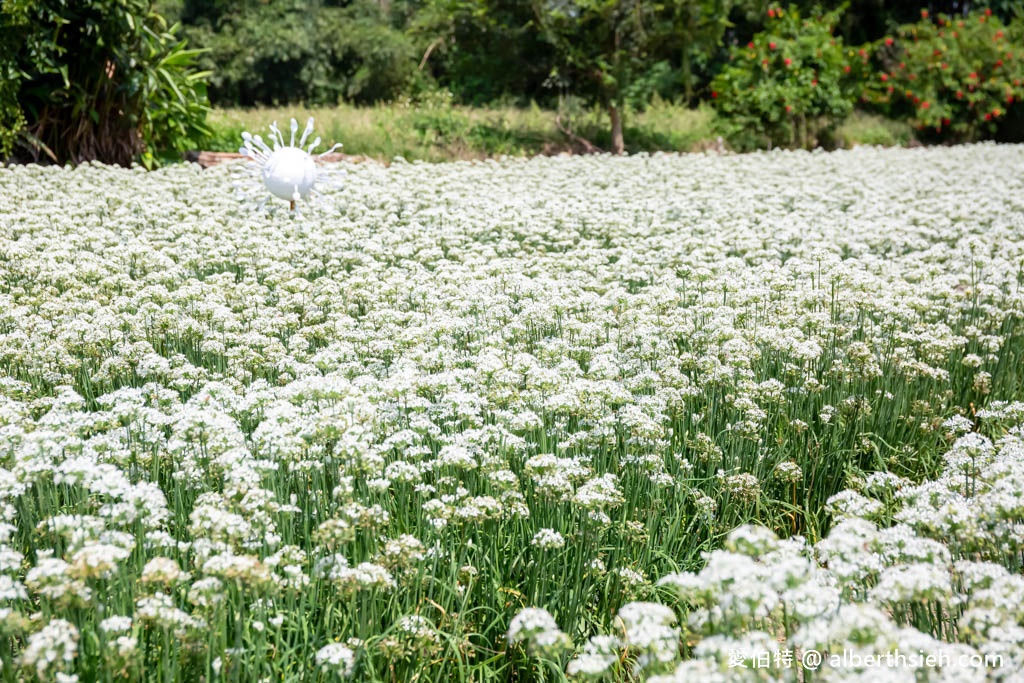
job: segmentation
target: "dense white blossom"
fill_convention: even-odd
[[[351,676],[354,671],[355,663],[355,653],[348,647],[340,643],[331,643],[321,648],[316,652],[315,661],[319,668],[326,672],[332,672],[344,677]]]
[[[1024,148],[1008,144],[948,148],[767,154],[551,158],[444,164],[349,164],[319,169],[321,197],[294,213],[237,202],[234,169],[11,166],[0,169],[0,623],[16,677],[131,679],[152,663],[172,677],[250,677],[316,674],[473,677],[484,661],[509,668],[532,656],[582,677],[709,681],[741,678],[722,663],[729,647],[767,647],[765,632],[786,646],[933,646],[915,629],[932,618],[931,632],[1022,669],[1024,413],[1014,359],[1019,360]],[[306,176],[280,193],[304,195]]]

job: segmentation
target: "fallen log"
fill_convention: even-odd
[[[247,158],[244,154],[233,152],[189,151],[184,154],[185,161],[196,163],[203,168],[208,168],[223,163]],[[320,161],[331,163],[346,161],[358,162],[367,160],[367,157],[360,155],[348,155],[340,153],[332,153],[321,156],[314,155],[314,158]]]

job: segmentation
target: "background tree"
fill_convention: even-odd
[[[637,77],[645,65],[649,47],[655,43],[656,4],[645,0],[532,0],[539,28],[556,53],[556,65],[553,76],[570,91],[596,100],[608,112],[611,131],[611,148],[614,153],[622,153],[624,149],[622,118],[628,87]]]
[[[204,120],[208,109],[203,74],[195,69],[196,51],[189,49],[162,17],[149,11],[149,3],[143,0],[8,0],[0,4],[0,157],[15,156],[33,160],[48,159],[57,163],[97,160],[126,165],[138,160],[152,166],[160,154],[173,154],[197,145],[208,133]]]
[[[711,82],[727,71],[733,84],[743,82],[735,68],[772,28],[767,12],[771,0],[339,0],[1,0],[0,5],[0,156],[68,162],[88,159],[155,164],[157,156],[199,146],[205,138],[206,81],[210,99],[219,106],[369,104],[399,100],[416,101],[427,138],[435,132],[452,139],[454,105],[558,105],[576,113],[578,101],[608,114],[611,151],[624,150],[627,112],[645,109],[655,98],[691,105],[706,100],[717,106],[719,132],[734,139],[750,114],[749,142],[765,132],[774,144],[812,144],[828,138],[828,129],[846,113],[839,91],[823,91],[821,74],[834,62],[832,36],[803,36],[807,58],[764,71],[763,59],[778,56],[774,51],[760,57],[743,90],[716,88],[727,97],[713,100]],[[866,57],[875,50],[865,43],[896,39],[901,28],[919,20],[922,11],[959,21],[971,10],[989,11],[1017,36],[1021,0],[798,0],[784,7],[787,16],[835,16],[834,40],[865,56],[846,77],[868,85],[890,66]],[[993,121],[981,120],[979,135],[1024,136],[1024,119],[1016,94],[998,88],[1005,106],[987,108]],[[891,107],[875,110],[926,129],[952,129],[930,108],[925,116],[915,116],[896,92]],[[804,108],[794,89],[798,84],[814,102],[826,95],[830,106]],[[577,143],[583,140],[562,126]],[[828,45],[809,45],[820,38]],[[592,109],[592,120],[604,117]]]
[[[1009,114],[1019,113],[1024,95],[1024,55],[1020,52],[1024,41],[1024,27],[1018,22],[1006,26],[989,8],[964,15],[922,16],[917,22],[900,27],[894,36],[878,42],[874,48],[879,70],[867,82],[865,90],[866,99],[874,103],[889,117],[905,119],[918,129],[918,136],[925,140],[960,142],[972,141],[994,136]]]
[[[816,0],[799,0],[788,4],[799,9],[805,17],[817,10],[832,11],[843,9],[836,28],[837,33],[847,44],[858,45],[878,40],[895,33],[901,25],[917,22],[923,9],[931,15],[966,16],[970,11],[989,9],[1004,22],[1008,22],[1024,8],[1019,0],[830,0],[823,2]]]
[[[681,71],[685,98],[689,99],[693,91],[693,66],[695,60],[704,61],[719,48],[728,23],[732,0],[670,0],[664,3],[645,0],[532,0],[539,30],[555,51],[557,63],[552,77],[569,91],[597,102],[609,113],[612,152],[620,153],[624,150],[623,115],[629,100],[647,100],[656,86],[656,73],[677,68]]]
[[[857,86],[846,75],[849,70],[842,39],[833,35],[841,11],[803,17],[795,7],[767,9],[767,27],[744,46],[734,46],[730,51],[730,61],[712,81],[712,98],[720,119],[720,126],[735,147],[745,149],[776,146],[810,148],[817,146],[853,109]]]
[[[461,103],[483,105],[496,100],[510,100],[520,105],[551,99],[551,91],[544,86],[554,64],[554,53],[550,45],[539,32],[531,5],[517,0],[426,0],[417,10],[410,23],[410,29],[422,51],[418,67],[441,86],[450,90]]]
[[[405,4],[374,0],[346,2],[287,0],[264,2],[258,0],[164,1],[163,9],[184,21],[188,38],[207,49],[201,64],[211,70],[210,95],[212,102],[225,105],[287,104],[301,102],[312,104],[335,104],[343,100],[358,103],[370,103],[394,99],[404,93],[414,75],[417,52],[413,39],[402,30],[406,19]]]
[[[732,25],[728,18],[733,7],[732,0],[675,0],[667,5],[669,22],[660,35],[662,39],[672,45],[678,46],[680,59],[680,73],[683,89],[683,98],[686,103],[692,102],[694,95],[695,70],[699,67],[705,67],[713,57],[717,47],[722,43],[725,32]]]

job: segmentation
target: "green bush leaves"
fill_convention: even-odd
[[[713,103],[721,116],[723,129],[733,145],[741,149],[775,146],[811,148],[852,112],[853,94],[849,84],[842,40],[832,36],[840,16],[840,11],[803,18],[796,8],[768,10],[767,28],[745,46],[736,46],[731,49],[729,62],[712,82]]]
[[[991,135],[1010,109],[1024,98],[1024,47],[1019,20],[1006,26],[988,10],[973,12],[961,18],[941,16],[935,21],[923,12],[921,21],[900,27],[895,38],[886,39],[877,43],[877,56],[881,66],[867,85],[866,99],[880,105],[889,116],[908,119],[924,136],[957,142],[977,140]]]
[[[0,157],[61,163],[95,160],[124,165],[140,162],[153,167],[162,156],[177,156],[181,151],[198,146],[209,133],[205,120],[208,108],[204,80],[207,74],[195,70],[197,51],[189,49],[162,17],[149,11],[149,3],[142,0],[16,0],[0,4]]]

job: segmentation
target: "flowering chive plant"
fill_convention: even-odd
[[[322,143],[318,136],[305,148],[306,141],[313,131],[314,118],[310,116],[297,146],[294,141],[299,126],[295,118],[291,119],[289,144],[284,144],[284,137],[275,122],[270,125],[272,148],[258,135],[254,136],[246,130],[242,135],[244,143],[239,151],[259,166],[265,187],[274,196],[289,201],[290,209],[294,210],[297,202],[302,199],[307,199],[313,191],[317,178],[316,160],[341,147],[341,143],[336,144],[326,151],[314,157],[311,152]]]
[[[345,169],[345,206],[305,216],[301,226],[244,208],[229,193],[237,167],[170,166],[154,172],[97,165],[0,167],[0,683],[71,681],[525,681],[767,678],[773,671],[727,665],[799,650],[939,641],[1006,658],[1004,683],[1020,665],[1021,576],[1020,363],[1024,353],[1024,236],[1021,231],[1024,148],[1010,144],[928,149],[517,159],[483,163],[355,165]],[[975,678],[938,671],[927,680],[979,680]],[[338,190],[326,181],[317,190],[329,202]]]
[[[1024,594],[1019,527],[1022,518],[1021,493],[1024,476],[1024,403],[1002,403],[979,412],[980,419],[1002,436],[995,442],[954,419],[942,426],[955,441],[945,455],[939,478],[918,484],[884,472],[874,473],[832,498],[836,522],[826,538],[811,546],[802,536],[782,540],[763,526],[743,525],[730,532],[723,548],[706,554],[703,570],[668,574],[659,580],[666,604],[630,602],[620,608],[613,633],[595,635],[579,646],[565,671],[576,680],[639,680],[649,683],[683,683],[696,680],[751,681],[798,681],[810,671],[816,681],[860,681],[882,667],[894,681],[1017,681],[1024,664],[1020,627]],[[533,657],[551,657],[536,644],[565,638],[553,617],[542,609],[526,608],[511,620],[509,640],[522,641]],[[686,616],[683,628],[673,628],[677,609]],[[520,626],[527,618],[534,627],[528,631]]]

